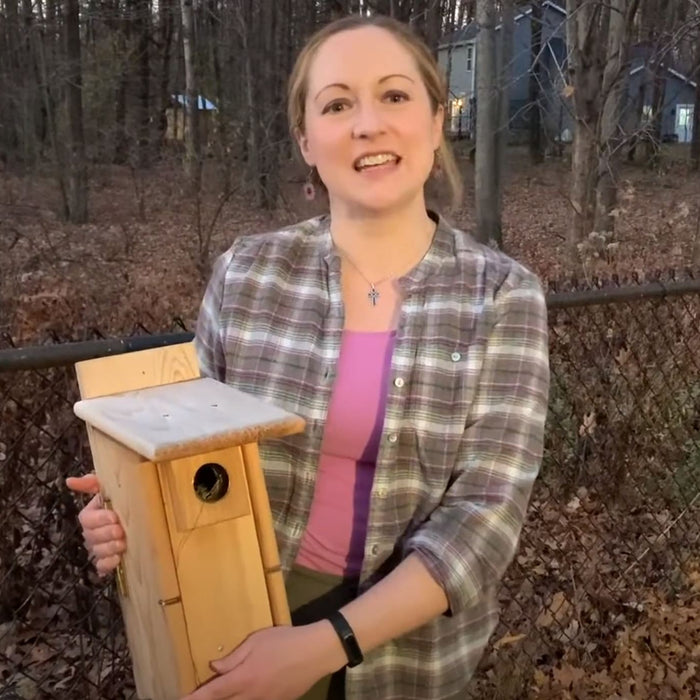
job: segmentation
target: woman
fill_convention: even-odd
[[[200,310],[196,338],[202,372],[303,415],[308,424],[304,434],[260,444],[294,626],[259,630],[228,656],[212,664],[219,676],[189,696],[187,700],[330,698],[401,700],[463,699],[471,675],[497,622],[496,593],[499,581],[514,554],[531,489],[539,467],[548,390],[547,327],[544,297],[535,276],[504,255],[481,245],[425,208],[424,185],[438,166],[458,193],[458,177],[442,135],[445,87],[430,52],[405,26],[384,17],[351,17],[330,24],[311,39],[298,58],[290,83],[289,124],[315,180],[327,189],[331,214],[270,234],[240,237],[217,262]],[[114,514],[99,509],[95,500],[80,514],[87,545],[101,574],[114,569],[126,544]],[[96,491],[95,477],[85,477],[71,487]]]

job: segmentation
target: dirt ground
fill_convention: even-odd
[[[57,216],[59,197],[49,171],[22,177],[0,172],[0,332],[10,333],[16,342],[29,342],[51,332],[69,336],[77,329],[94,328],[106,333],[126,333],[137,323],[160,325],[165,318],[178,317],[193,321],[204,284],[198,270],[197,234],[191,207],[183,193],[184,182],[179,164],[172,158],[143,173],[110,166],[90,167],[90,223],[79,227],[63,223]],[[639,166],[625,166],[620,178],[621,192],[614,240],[586,244],[585,276],[638,273],[642,276],[656,269],[683,268],[692,264],[693,249],[700,227],[700,174],[689,174],[683,150],[668,150],[660,170],[654,172]],[[545,280],[561,280],[570,273],[565,253],[566,234],[573,210],[568,197],[568,162],[552,159],[537,167],[530,166],[525,150],[517,147],[509,151],[503,222],[505,251],[534,270]],[[323,202],[307,203],[301,195],[301,172],[288,172],[284,178],[282,207],[271,213],[250,208],[250,194],[239,190],[225,203],[212,229],[211,258],[228,247],[237,235],[268,230],[310,216],[323,210]],[[465,204],[459,211],[447,213],[452,222],[468,230],[473,226],[473,165],[464,157],[460,158],[465,181]],[[202,213],[205,231],[213,218],[220,190],[213,162],[206,169]]]

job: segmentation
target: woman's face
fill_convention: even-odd
[[[443,117],[442,107],[434,114],[428,94],[413,56],[390,32],[375,26],[343,31],[328,38],[318,49],[309,70],[304,134],[298,136],[300,148],[308,165],[315,166],[328,190],[332,206],[342,205],[348,212],[381,212],[397,209],[423,197],[423,188],[433,166],[434,154],[440,143]]]

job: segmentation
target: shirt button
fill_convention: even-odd
[[[379,551],[379,547],[378,544],[373,544],[370,550],[371,554],[375,556],[377,555]]]
[[[390,433],[387,438],[389,442],[393,444],[397,442],[399,436],[395,433]]]
[[[386,498],[387,494],[387,489],[383,487],[382,487],[378,489],[377,493],[378,497],[382,498]]]
[[[457,352],[453,352],[451,355],[451,360],[454,362],[458,362],[461,358],[461,353]]]
[[[397,377],[394,381],[394,385],[399,388],[403,387],[405,383],[404,379],[401,377]]]

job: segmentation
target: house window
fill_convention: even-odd
[[[680,142],[687,143],[692,140],[694,108],[694,104],[678,104],[676,112],[676,126],[675,131]]]
[[[472,71],[473,65],[473,45],[472,47],[471,45],[467,47],[466,70],[468,71]]]

